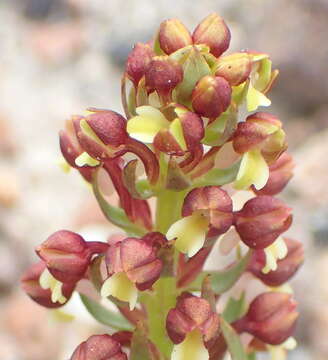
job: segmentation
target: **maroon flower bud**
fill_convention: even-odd
[[[64,283],[74,283],[80,280],[84,275],[89,265],[92,254],[96,252],[105,252],[109,244],[93,242],[88,243],[79,235],[73,232],[65,230],[61,230],[54,233],[36,249],[36,251],[40,258],[45,262],[50,273],[58,280]]]
[[[102,335],[94,335],[90,337],[85,341],[80,344],[76,349],[70,359],[71,360],[128,360],[127,355],[122,351],[120,343],[111,336],[106,334]]]
[[[146,81],[146,85],[150,91],[156,90],[160,96],[166,99],[170,97],[172,90],[182,81],[183,77],[183,69],[179,63],[171,59],[167,56],[158,56],[153,58],[146,72],[145,77]]]
[[[255,193],[259,195],[269,195],[273,196],[281,192],[285,187],[293,176],[293,172],[294,164],[292,156],[285,152],[275,162],[269,166],[269,170],[270,174],[267,184],[260,190],[256,190],[253,186],[252,188]]]
[[[235,212],[235,227],[243,242],[251,248],[258,249],[264,249],[273,243],[279,235],[286,231],[291,226],[292,220],[291,209],[286,206],[281,200],[268,196],[259,196],[248,200],[240,211]]]
[[[282,125],[279,119],[271,114],[263,112],[258,112],[247,117],[246,121],[238,123],[238,126],[233,136],[233,146],[235,151],[240,154],[244,154],[246,152],[257,149],[261,150],[262,155],[268,163],[272,163],[286,150],[287,146],[285,139],[285,134],[282,129]]]
[[[196,85],[192,93],[192,105],[195,111],[202,116],[212,119],[215,119],[229,107],[231,100],[231,88],[228,82],[223,77],[219,77],[207,75],[200,79]]]
[[[192,44],[192,40],[191,35],[187,28],[177,19],[171,19],[165,21],[161,23],[159,33],[159,41],[161,49],[167,54],[170,54],[174,52],[179,49]]]
[[[46,268],[46,264],[42,261],[39,262],[31,266],[26,270],[21,278],[21,284],[22,288],[27,295],[34,301],[40,305],[49,308],[56,308],[60,307],[64,305],[64,303],[59,301],[53,302],[51,299],[52,295],[50,289],[42,289],[39,283],[39,279],[41,275]],[[62,287],[62,293],[66,299],[66,303],[70,298],[75,288],[75,284],[69,283],[65,283]]]
[[[215,75],[225,78],[231,86],[236,86],[246,81],[250,74],[252,67],[252,63],[250,55],[246,53],[237,53],[218,58],[217,62],[215,65]]]
[[[298,316],[296,309],[296,302],[292,299],[291,294],[275,292],[269,292],[257,296],[252,302],[246,315],[242,318],[233,324],[235,328],[238,332],[248,332],[265,343],[273,345],[278,345],[282,343],[286,340],[293,334]]]
[[[215,56],[218,57],[224,52],[228,49],[230,43],[231,35],[229,29],[222,18],[218,14],[214,13],[205,18],[197,27],[193,33],[192,37],[195,44],[204,44],[210,47],[210,52]]]
[[[137,43],[129,55],[127,59],[126,66],[126,72],[130,80],[134,83],[135,87],[137,87],[140,80],[145,74],[148,68],[152,58],[156,55],[153,50],[149,44]]]
[[[166,328],[169,336],[173,343],[176,344],[183,342],[187,334],[197,329],[202,334],[204,343],[207,343],[218,335],[219,327],[219,318],[217,314],[213,312],[208,301],[202,298],[185,293],[178,298],[176,308],[170,310],[167,316],[166,323]]]
[[[277,269],[266,274],[262,272],[263,267],[264,268],[266,261],[265,255],[263,250],[258,250],[253,252],[252,258],[248,267],[248,271],[249,271],[267,285],[272,287],[276,287],[280,286],[289,280],[297,271],[304,261],[304,249],[302,243],[298,241],[288,238],[283,238],[287,246],[288,252],[286,257],[282,259],[277,261]]]

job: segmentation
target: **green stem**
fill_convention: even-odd
[[[165,277],[159,279],[155,284],[152,292],[142,295],[142,301],[145,305],[147,310],[149,334],[150,339],[157,347],[165,359],[169,359],[172,351],[173,345],[166,332],[166,318],[169,310],[175,307],[176,301],[176,279],[172,277]]]

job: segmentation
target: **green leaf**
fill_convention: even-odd
[[[228,348],[229,351],[233,360],[247,360],[248,358],[246,353],[240,340],[239,336],[233,328],[222,318],[221,319],[221,329],[223,333],[223,335],[226,341]]]
[[[201,287],[203,281],[206,276],[211,275],[210,280],[213,291],[217,294],[221,294],[225,292],[231,288],[238,280],[245,270],[247,266],[251,256],[251,250],[249,250],[247,254],[241,259],[226,270],[218,271],[204,272],[198,276],[199,277],[188,286],[189,289],[199,290]]]
[[[145,230],[134,224],[129,220],[125,213],[123,209],[110,205],[102,195],[98,185],[96,176],[92,184],[94,194],[103,213],[108,220],[112,223],[123,229],[131,235],[142,236],[147,232]]]
[[[247,310],[247,304],[245,300],[245,293],[244,291],[239,299],[235,299],[232,297],[230,297],[222,315],[225,320],[229,323],[231,323],[242,317],[246,312]]]
[[[117,330],[133,330],[133,326],[119,313],[110,310],[101,305],[87,296],[83,294],[79,293],[82,302],[88,311],[95,319],[101,323],[110,327]]]
[[[247,266],[251,256],[251,249],[245,256],[231,267],[226,270],[213,273],[212,272],[211,281],[214,292],[221,294],[225,292],[231,288],[237,281],[243,273]]]
[[[194,184],[197,186],[205,186],[212,185],[221,186],[232,182],[236,179],[239,169],[240,165],[240,161],[238,161],[230,167],[225,169],[218,169],[216,168],[211,170],[206,174],[198,179],[196,183]]]

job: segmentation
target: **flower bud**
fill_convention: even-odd
[[[235,53],[230,55],[218,58],[218,59],[215,65],[215,75],[224,78],[228,81],[231,86],[235,86],[239,85],[247,80],[250,75],[252,68],[252,64],[251,57],[246,53]]]
[[[229,107],[231,100],[231,88],[228,82],[222,77],[213,76],[207,75],[200,79],[196,85],[192,93],[192,105],[195,111],[202,116],[212,119],[215,119]]]
[[[62,293],[65,298],[65,302],[61,302],[57,301],[53,302],[52,299],[52,294],[50,289],[43,289],[40,285],[39,280],[41,275],[46,268],[46,264],[42,261],[39,262],[31,266],[26,270],[21,278],[21,284],[22,288],[27,295],[34,301],[40,305],[49,308],[57,308],[63,306],[70,298],[75,288],[75,284],[69,283],[63,284],[62,289]]]
[[[174,359],[185,359],[196,360],[208,357],[208,351],[206,348],[211,340],[215,339],[219,333],[219,318],[217,314],[213,312],[208,301],[202,298],[194,296],[190,294],[183,294],[178,299],[176,308],[170,310],[167,316],[166,327],[169,337],[175,345],[172,354]]]
[[[159,33],[159,41],[161,49],[167,54],[170,54],[174,52],[179,49],[192,44],[192,40],[191,35],[187,28],[177,19],[171,19],[165,21],[161,23]]]
[[[106,334],[102,335],[94,335],[90,337],[79,345],[71,356],[70,360],[128,360],[127,355],[122,351],[120,343],[111,336]]]
[[[50,273],[58,280],[64,283],[74,283],[80,280],[84,275],[89,265],[92,253],[83,238],[79,235],[73,232],[65,230],[61,230],[54,233],[36,249],[36,251],[40,258],[45,262]]]
[[[287,146],[285,139],[285,134],[282,129],[282,125],[279,119],[271,114],[263,112],[259,112],[248,116],[245,122],[238,123],[238,126],[233,137],[233,146],[235,151],[240,154],[243,154],[251,150],[258,149],[260,150],[262,155],[267,162],[271,163],[280,157],[280,154],[286,150]]]
[[[242,241],[251,248],[256,249],[263,249],[269,246],[277,239],[279,235],[286,231],[290,227],[292,220],[291,209],[289,208],[280,200],[270,196],[259,196],[248,200],[240,211],[235,212],[235,227]]]
[[[285,152],[272,164],[269,167],[269,177],[267,183],[263,188],[259,190],[253,189],[254,192],[258,195],[269,195],[273,196],[281,192],[285,187],[293,176],[293,172],[294,164],[292,156]]]
[[[269,292],[257,296],[252,302],[246,315],[241,319],[236,321],[233,325],[238,332],[248,332],[265,343],[273,345],[278,345],[282,343],[286,340],[293,334],[298,316],[296,309],[296,302],[292,299],[291,294],[275,292]]]
[[[132,50],[129,55],[127,59],[126,66],[126,72],[130,80],[134,83],[135,87],[137,87],[140,80],[145,74],[153,57],[156,55],[153,50],[149,44],[137,43]]]
[[[153,284],[160,276],[163,265],[161,260],[157,258],[158,245],[155,241],[153,245],[148,236],[146,240],[133,238],[127,238],[122,241],[111,246],[108,250],[106,256],[106,261],[109,277],[104,283],[101,290],[101,296],[106,297],[111,295],[123,301],[129,302],[131,310],[134,308],[137,301],[138,294],[138,290],[142,291],[150,288]],[[150,237],[157,237],[156,232]]]
[[[282,259],[277,261],[277,270],[268,272],[267,274],[263,273],[263,269],[266,261],[264,251],[262,250],[258,250],[253,253],[248,269],[252,274],[258,278],[264,283],[269,286],[274,287],[280,286],[289,280],[293,276],[304,261],[304,249],[302,243],[298,241],[289,238],[285,238],[284,240],[287,246],[288,252],[286,257]]]
[[[214,13],[205,18],[202,22],[198,25],[193,33],[192,37],[195,44],[204,44],[210,47],[210,52],[215,56],[218,57],[224,52],[228,49],[230,43],[231,35],[229,29],[222,18],[218,14]]]
[[[183,69],[179,63],[171,59],[167,56],[158,56],[153,58],[146,72],[145,77],[146,81],[146,85],[150,91],[156,90],[160,96],[166,98],[170,96],[173,89],[182,81],[183,77]]]

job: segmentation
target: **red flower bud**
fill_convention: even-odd
[[[184,217],[188,216],[197,211],[202,213],[209,218],[210,228],[208,236],[213,236],[225,233],[229,229],[232,224],[233,219],[232,206],[232,200],[228,194],[217,186],[208,186],[204,187],[196,188],[189,192],[185,198],[182,210],[182,216]]]
[[[248,332],[265,343],[273,345],[278,345],[282,343],[286,340],[293,334],[298,316],[296,309],[296,303],[292,298],[290,294],[275,292],[268,292],[258,296],[253,300],[245,317],[238,320],[233,324],[235,328],[238,332]]]
[[[22,288],[27,295],[34,301],[40,305],[49,308],[56,308],[60,307],[64,305],[64,303],[56,302],[51,301],[51,289],[42,289],[39,283],[39,279],[41,275],[46,268],[46,264],[42,261],[36,263],[31,266],[26,270],[21,278],[21,284]],[[62,293],[65,297],[68,302],[73,292],[75,287],[75,283],[65,283],[62,287]]]
[[[258,112],[247,117],[246,121],[238,123],[238,126],[233,136],[233,145],[234,149],[237,153],[241,154],[254,149],[260,149],[264,158],[268,163],[272,163],[274,161],[286,150],[287,146],[285,139],[285,134],[282,129],[282,125],[279,119],[271,114],[263,112]]]
[[[246,53],[237,53],[218,58],[217,62],[215,65],[215,75],[225,78],[231,86],[236,86],[246,81],[250,74],[252,68],[252,64],[251,57]]]
[[[170,97],[172,90],[182,81],[183,77],[183,71],[181,65],[167,56],[158,56],[153,58],[147,70],[145,75],[146,83],[147,88],[151,91],[156,90],[160,96],[166,98]]]
[[[228,82],[222,77],[218,77],[207,75],[200,79],[196,85],[192,93],[192,105],[195,111],[202,116],[212,119],[215,119],[229,107],[231,100],[231,88]]]
[[[134,83],[135,87],[137,87],[140,80],[145,74],[148,68],[152,58],[156,55],[153,50],[149,44],[137,43],[129,55],[127,59],[126,66],[126,72],[130,80]]]
[[[243,242],[251,248],[258,249],[264,249],[273,243],[279,235],[286,231],[291,226],[292,220],[291,209],[286,206],[281,200],[268,196],[258,196],[247,201],[241,210],[235,213],[235,227]]]
[[[71,360],[126,360],[128,359],[126,354],[122,352],[121,346],[119,342],[115,340],[112,336],[106,334],[102,335],[94,335],[90,337],[85,341],[80,344],[76,349],[70,359]]]
[[[281,192],[285,187],[293,176],[293,172],[294,164],[292,156],[285,152],[272,164],[269,167],[270,175],[267,184],[260,190],[256,190],[253,186],[252,189],[256,194],[261,195],[269,195],[273,196]]]
[[[287,246],[288,250],[287,256],[282,259],[277,261],[277,269],[266,274],[263,273],[262,270],[264,268],[266,260],[265,255],[263,250],[258,250],[253,253],[248,269],[252,274],[258,278],[264,283],[269,286],[276,287],[280,286],[289,280],[293,276],[304,261],[304,249],[302,243],[298,241],[288,238],[283,238]]]
[[[171,19],[165,21],[161,23],[159,33],[159,41],[161,49],[167,54],[170,54],[174,52],[179,49],[192,44],[192,40],[191,35],[187,28],[177,19]]]
[[[185,293],[178,298],[176,308],[170,310],[167,316],[166,327],[168,334],[174,344],[179,344],[185,339],[186,335],[196,329],[198,329],[203,336],[203,340],[205,344],[207,343],[218,335],[219,327],[219,318],[217,314],[213,312],[209,303],[205,299]]]
[[[214,13],[205,18],[197,27],[193,33],[192,37],[195,44],[204,44],[210,47],[210,52],[215,56],[218,57],[224,52],[228,49],[230,43],[231,35],[229,29],[222,18],[218,14]]]
[[[36,251],[40,258],[45,262],[50,273],[58,280],[64,283],[74,283],[80,280],[84,275],[89,265],[92,253],[92,252],[83,238],[79,235],[73,232],[65,230],[61,230],[54,233],[36,249]],[[108,247],[108,245],[104,243],[104,249]]]

